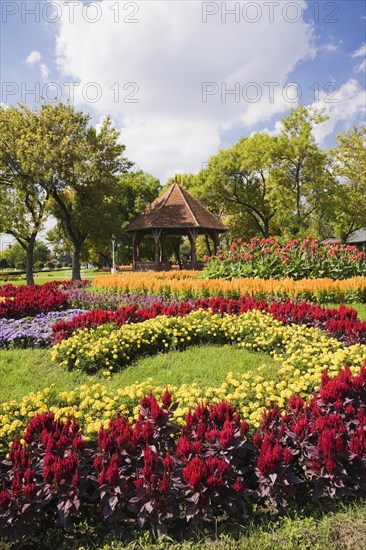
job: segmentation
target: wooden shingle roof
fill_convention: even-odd
[[[174,183],[161,195],[154,200],[149,207],[127,226],[126,231],[133,231],[155,229],[177,229],[194,228],[211,229],[223,232],[229,230],[222,222],[195,199],[182,187],[178,184]]]

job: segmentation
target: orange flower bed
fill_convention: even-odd
[[[96,277],[93,284],[96,288],[105,289],[114,289],[119,292],[129,294],[133,293],[160,294],[184,299],[214,296],[236,297],[243,296],[253,296],[266,299],[274,298],[279,299],[289,298],[306,299],[321,303],[334,301],[339,302],[366,302],[366,277],[356,277],[342,280],[322,279],[305,279],[297,281],[287,278],[281,280],[267,279],[269,280],[244,278],[229,280],[221,279],[199,279],[200,272],[188,271],[171,271],[169,272],[122,273],[111,275],[103,275]]]

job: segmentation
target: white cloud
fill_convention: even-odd
[[[355,72],[359,73],[361,72],[365,72],[366,70],[366,43],[363,43],[352,55],[353,58],[358,58],[362,57],[365,58],[364,60],[355,67]]]
[[[366,111],[366,97],[365,90],[363,90],[355,79],[350,79],[342,86],[334,96],[334,103],[329,103],[329,96],[322,94],[319,102],[313,103],[311,106],[320,109],[324,107],[330,119],[314,128],[314,134],[319,144],[323,143],[326,137],[332,133],[340,123],[346,123],[347,127],[357,122],[359,118],[365,115]]]
[[[49,69],[46,64],[42,63],[41,64],[42,57],[41,53],[39,51],[33,50],[27,57],[25,61],[26,63],[27,64],[31,66],[38,65],[41,73],[42,79],[43,81],[47,81],[49,76]]]
[[[354,52],[353,51],[352,57],[354,58],[361,57],[365,57],[366,55],[366,42],[359,47],[359,49]]]
[[[364,60],[364,61],[360,63],[360,64],[355,67],[355,70],[357,73],[362,72],[366,72],[366,60]]]
[[[220,13],[207,17],[207,23],[202,22],[202,2],[178,1],[173,3],[158,1],[139,3],[139,12],[132,16],[140,22],[133,24],[122,21],[130,13],[120,10],[120,23],[113,22],[117,3],[104,1],[100,3],[102,15],[97,23],[90,23],[83,18],[81,6],[75,6],[75,20],[72,24],[65,9],[58,30],[56,49],[58,66],[66,81],[74,80],[81,82],[75,92],[76,103],[84,104],[88,83],[97,82],[101,95],[99,101],[92,105],[99,115],[110,113],[118,126],[123,128],[122,140],[127,146],[127,155],[144,169],[155,173],[163,179],[180,170],[193,170],[219,147],[221,134],[238,125],[251,126],[287,111],[289,104],[281,89],[298,63],[315,55],[313,44],[313,27],[301,20],[295,23],[285,20],[279,7],[275,13],[275,20],[272,24],[264,7],[257,23],[250,23],[242,17],[238,23],[228,14],[226,24],[221,21]],[[202,91],[205,82],[212,82],[211,92],[203,102]],[[255,83],[262,97],[256,102],[252,101],[256,86],[248,87],[248,83]],[[263,83],[279,83],[271,99],[269,85]],[[138,103],[127,102],[135,87],[136,95]],[[239,97],[235,98],[229,91],[239,84]],[[123,90],[127,82],[137,83]],[[306,2],[299,0],[298,5],[305,8]],[[114,95],[119,86],[119,100]],[[240,2],[241,9],[247,3]],[[80,36],[84,41],[80,48]]]
[[[49,74],[49,70],[46,64],[41,63],[40,65],[41,75],[43,80],[46,81],[47,81]]]
[[[32,66],[32,65],[40,63],[40,62],[42,58],[41,53],[35,50],[28,55],[25,61],[27,64]]]

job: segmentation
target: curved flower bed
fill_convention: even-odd
[[[199,279],[200,272],[166,272],[154,273],[148,272],[146,273],[128,273],[97,276],[93,282],[93,286],[101,290],[106,290],[127,294],[161,294],[167,297],[184,300],[189,299],[207,298],[215,296],[228,297],[237,299],[242,296],[247,296],[270,301],[277,300],[283,301],[287,299],[307,300],[318,303],[334,302],[339,303],[366,302],[366,277],[355,277],[342,280],[322,279],[304,279],[297,281],[290,278],[285,278],[281,280],[253,278],[240,278],[229,281],[222,278],[212,279]]]
[[[263,408],[275,402],[282,411],[293,392],[305,398],[318,387],[320,378],[324,370],[335,376],[347,363],[353,373],[357,373],[366,359],[366,346],[360,344],[345,347],[316,329],[303,326],[284,326],[267,315],[256,311],[244,314],[241,324],[238,317],[227,318],[234,333],[238,329],[236,337],[240,345],[248,349],[266,350],[273,346],[273,360],[268,367],[264,363],[258,370],[241,374],[229,372],[226,381],[217,386],[201,387],[194,384],[169,387],[174,400],[179,402],[179,406],[174,412],[174,419],[181,424],[189,408],[204,403],[216,403],[228,399],[255,426],[259,425]],[[8,441],[23,430],[32,416],[52,410],[57,417],[66,420],[69,415],[78,419],[85,433],[94,438],[102,424],[106,424],[112,416],[124,413],[131,423],[138,416],[138,403],[143,395],[152,391],[158,398],[162,397],[165,388],[157,386],[151,378],[143,382],[112,390],[100,384],[86,385],[62,392],[53,387],[26,396],[21,400],[0,404],[0,438]],[[193,314],[198,325],[214,317],[209,313],[199,312]],[[212,324],[210,340],[214,341],[218,333]],[[66,355],[70,361],[76,361],[70,355]],[[105,334],[107,344],[111,339]],[[122,327],[132,329],[134,325]]]
[[[176,316],[183,316],[198,309],[210,310],[214,313],[237,315],[254,309],[270,313],[274,319],[278,320],[285,324],[304,324],[322,329],[332,336],[338,339],[347,345],[354,343],[366,343],[366,322],[361,322],[357,317],[357,311],[341,305],[339,309],[325,308],[306,302],[295,303],[288,300],[284,302],[274,302],[270,303],[252,298],[242,297],[238,300],[223,298],[211,298],[173,304],[166,304],[162,301],[154,302],[148,307],[139,308],[136,304],[122,307],[116,311],[102,310],[93,310],[77,315],[69,320],[62,320],[54,325],[53,330],[56,344],[69,337],[77,330],[87,328],[95,328],[103,324],[112,323],[118,326],[128,323],[135,323],[154,318],[159,315]]]
[[[112,324],[102,325],[94,330],[86,328],[75,333],[69,338],[53,347],[52,358],[69,369],[77,368],[93,373],[104,367],[116,370],[122,368],[137,357],[171,349],[184,349],[188,346],[207,343],[223,344],[227,343],[234,344],[258,351],[272,352],[279,349],[283,350],[290,346],[292,341],[296,343],[304,337],[310,342],[322,341],[327,348],[330,342],[336,348],[342,349],[341,343],[328,337],[319,330],[301,325],[293,325],[285,326],[270,315],[256,310],[237,315],[221,315],[200,309],[181,317],[158,316],[139,323],[122,325],[119,329]]]
[[[202,527],[206,521],[219,521],[228,517],[242,522],[254,505],[264,505],[268,500],[279,509],[289,502],[301,504],[307,499],[366,495],[366,365],[355,377],[346,367],[334,380],[324,375],[320,387],[308,404],[296,396],[291,397],[284,417],[273,407],[264,416],[259,430],[252,436],[248,435],[249,425],[235,408],[225,401],[209,407],[202,405],[188,412],[182,430],[172,419],[173,404],[169,392],[165,391],[160,405],[153,394],[142,397],[138,420],[132,427],[125,417],[117,417],[99,430],[97,446],[88,445],[76,421],[59,422],[49,413],[37,416],[29,423],[21,441],[14,441],[7,460],[1,461],[0,480],[0,527],[4,537],[17,542],[57,521],[70,530],[75,519],[98,516],[111,525],[134,522],[161,535],[183,522]]]

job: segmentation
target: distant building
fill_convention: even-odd
[[[366,229],[360,229],[356,231],[350,236],[350,237],[347,242],[349,244],[356,246],[364,251],[366,251]]]

